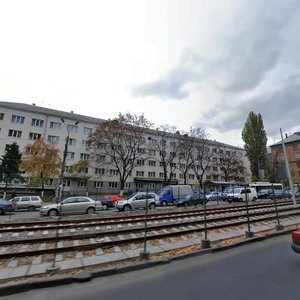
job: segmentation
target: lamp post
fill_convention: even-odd
[[[69,136],[70,132],[68,127],[66,126],[65,121],[62,117],[61,120],[65,127],[67,131],[67,135],[64,148],[62,165],[60,174],[58,182],[58,190],[57,201],[56,201],[59,212],[57,222],[55,237],[56,237],[55,242],[55,249],[57,249],[58,240],[59,236],[59,225],[61,217],[61,206],[58,206],[59,202],[61,202],[62,194],[63,179],[65,168],[66,158],[68,150]],[[56,253],[55,251],[51,267],[47,268],[46,271],[50,274],[54,274],[60,270],[60,268],[56,263]],[[76,121],[73,125],[78,125],[80,121]]]

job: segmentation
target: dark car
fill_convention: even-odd
[[[199,193],[194,193],[186,196],[182,199],[180,199],[174,202],[177,207],[181,207],[182,206],[186,207],[194,205],[195,206],[199,204],[203,205],[205,200],[205,202],[206,204],[208,200],[207,199],[202,193],[198,194]]]
[[[268,199],[270,198],[270,194],[274,193],[273,192],[273,190],[271,189],[262,189],[258,191],[257,194],[258,198],[261,199]]]
[[[300,228],[296,229],[298,230],[293,231],[291,235],[292,239],[292,243],[291,246],[294,251],[299,254],[300,254]]]
[[[275,199],[281,199],[290,198],[292,197],[291,193],[288,192],[283,190],[274,190],[274,194],[273,192],[269,194],[269,198],[273,200],[275,195]]]
[[[102,209],[105,210],[109,209],[114,207],[114,204],[111,198],[107,197],[103,197],[99,195],[92,195],[88,197],[92,198],[93,200],[100,201],[101,201],[102,205]]]
[[[6,213],[10,213],[14,211],[15,209],[15,204],[13,203],[11,203],[3,199],[0,199],[0,215],[2,215]]]

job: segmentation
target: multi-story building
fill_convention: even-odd
[[[283,140],[285,145],[287,156],[288,163],[293,183],[295,184],[300,183],[300,132],[296,132],[293,134],[287,137]],[[272,158],[274,162],[278,163],[278,175],[280,179],[288,179],[288,178],[285,166],[284,153],[282,143],[282,141],[274,144],[270,146]]]
[[[68,141],[65,165],[65,170],[63,178],[63,191],[72,194],[87,192],[92,193],[114,193],[119,192],[120,188],[118,173],[113,166],[97,164],[91,160],[91,156],[87,147],[89,137],[103,120],[74,113],[75,112],[65,112],[29,104],[6,102],[0,102],[0,155],[4,154],[6,145],[16,142],[19,146],[21,151],[29,144],[33,143],[35,139],[42,138],[45,142],[54,144],[59,150],[62,158],[66,144],[66,140]],[[140,149],[145,151],[145,159],[140,159],[128,178],[125,185],[125,191],[133,191],[141,189],[147,185],[151,189],[157,189],[162,185],[164,176],[159,158],[159,152],[153,148],[153,142],[159,139],[155,134],[155,130],[150,131],[151,137],[149,139],[149,129],[145,134],[145,149]],[[241,148],[221,143],[214,141],[210,141],[208,145],[212,155],[216,152],[217,147],[228,153],[233,153],[242,161],[244,166],[243,177],[246,182],[250,182],[251,176],[249,162],[245,154],[245,150]],[[205,175],[203,179],[208,180],[221,181],[225,179],[217,163],[217,158],[214,158],[210,167],[205,171]],[[184,179],[183,175],[180,171],[178,158],[173,160],[173,170],[171,176],[171,183],[176,184],[184,184]],[[79,174],[74,175],[67,171],[75,162],[89,160],[89,167]],[[189,170],[186,179],[188,184],[195,185],[196,177],[192,170]],[[53,186],[54,190],[57,186],[58,178],[54,178],[50,182]],[[173,136],[171,140],[162,141],[170,144],[175,143]]]

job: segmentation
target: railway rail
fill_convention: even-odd
[[[11,223],[6,228],[1,223],[0,232],[0,260],[6,260],[20,258],[37,256],[55,253],[64,253],[108,248],[110,247],[142,243],[144,239],[144,216],[140,214],[129,215],[123,216],[107,217],[100,220],[96,218],[83,219],[79,222],[74,220],[58,220],[35,221],[25,225],[19,222]],[[147,240],[155,241],[175,237],[179,237],[195,233],[200,233],[205,230],[204,223],[204,214],[203,209],[196,209],[189,210],[177,210],[160,213],[152,213],[148,215],[147,222]],[[246,205],[239,205],[220,208],[208,209],[206,217],[206,229],[211,231],[218,230],[232,229],[246,225],[248,221],[253,224],[268,222],[274,222],[276,219],[276,210],[273,203],[256,203],[249,205],[248,211]],[[295,207],[291,201],[278,201],[277,208],[281,219],[297,217],[300,215],[300,203]]]

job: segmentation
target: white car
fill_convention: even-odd
[[[159,199],[157,195],[153,192],[140,192],[131,196],[128,199],[124,200],[118,200],[115,206],[119,211],[127,211],[133,209],[145,208],[147,203],[149,209],[153,209],[160,204]]]
[[[33,211],[36,209],[40,208],[42,205],[42,201],[40,197],[38,196],[17,196],[10,200],[9,201],[14,204],[16,209],[25,209],[29,211]]]

